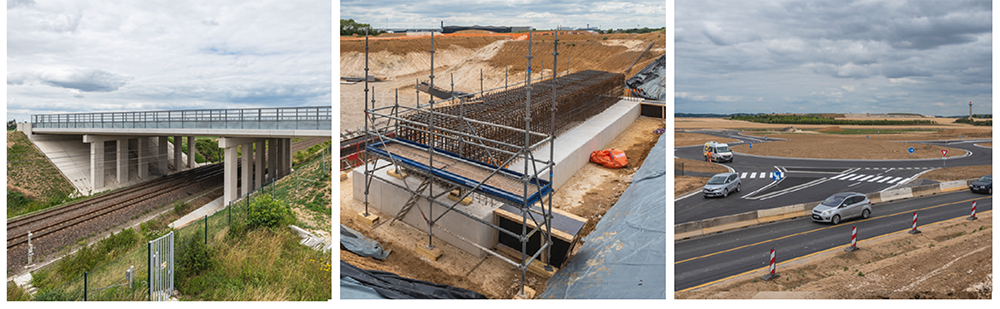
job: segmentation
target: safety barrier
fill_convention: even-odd
[[[856,226],[852,226],[851,243],[851,245],[844,250],[847,252],[851,252],[855,251],[859,249],[856,244],[857,236],[857,228]]]
[[[776,258],[775,251],[773,248],[770,250],[769,269],[769,273],[761,277],[762,280],[767,281],[771,280],[780,276],[776,273]]]
[[[907,233],[912,234],[918,234],[922,232],[918,230],[917,229],[917,224],[918,216],[917,212],[914,212],[913,214],[912,225],[912,229]]]

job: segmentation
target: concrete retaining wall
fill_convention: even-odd
[[[675,241],[702,235],[720,232],[739,228],[810,215],[812,211],[820,202],[813,202],[779,207],[725,216],[678,224],[675,225],[674,235]],[[874,205],[892,201],[914,197],[918,197],[953,191],[967,190],[969,184],[976,179],[961,180],[921,186],[903,188],[881,192],[870,193],[866,195]]]

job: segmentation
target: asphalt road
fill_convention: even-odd
[[[732,193],[726,198],[705,198],[700,193],[674,200],[675,223],[683,223],[739,213],[809,202],[821,201],[836,192],[852,192],[871,193],[897,188],[923,172],[942,167],[987,165],[992,164],[992,149],[973,145],[989,140],[975,140],[919,142],[963,149],[972,153],[966,156],[946,159],[898,160],[839,160],[788,158],[755,156],[751,154],[736,153],[733,163],[722,163],[741,175],[742,192]],[[749,142],[756,144],[772,141],[750,136],[744,136],[732,131],[686,131],[740,140],[743,142],[729,144],[737,145]],[[703,161],[702,146],[675,147],[675,157]],[[776,183],[768,174],[775,171],[783,172],[784,178]]]
[[[918,231],[923,225],[950,219],[969,216],[973,200],[977,202],[977,213],[992,210],[992,196],[962,191],[873,205],[873,216],[864,220],[859,219],[847,220],[836,226],[814,222],[808,217],[782,221],[674,242],[675,291],[694,288],[751,271],[764,275],[768,266],[770,249],[776,249],[777,272],[780,276],[782,263],[793,259],[833,248],[843,248],[849,245],[852,225],[858,227],[858,247],[864,250],[863,240],[881,235],[910,230],[913,212],[918,212]]]

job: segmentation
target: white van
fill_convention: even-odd
[[[705,143],[703,153],[704,157],[706,161],[725,162],[733,162],[734,156],[728,145],[724,143],[718,143],[714,141],[709,142]]]

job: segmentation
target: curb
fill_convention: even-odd
[[[704,235],[788,219],[809,216],[813,208],[822,201],[811,202],[766,209],[678,224],[674,225],[674,240],[676,241]],[[935,184],[903,188],[866,194],[871,201],[873,205],[909,198],[968,190],[968,185],[977,179],[962,180],[945,182]]]

